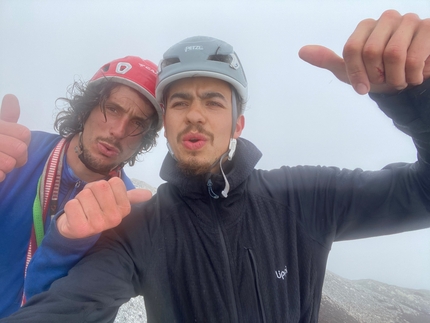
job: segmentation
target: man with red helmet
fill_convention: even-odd
[[[122,169],[125,164],[134,165],[138,155],[151,149],[156,143],[157,133],[162,126],[162,113],[155,98],[156,64],[132,55],[104,64],[86,85],[78,82],[73,85],[70,98],[61,98],[67,102],[67,107],[56,116],[55,127],[59,135],[35,131],[30,132],[26,127],[17,123],[19,115],[19,103],[14,95],[6,95],[3,100],[0,119],[0,247],[3,251],[0,256],[0,318],[17,310],[25,299],[23,294],[24,282],[34,279],[41,283],[39,274],[48,272],[51,278],[56,276],[47,269],[33,268],[34,264],[30,262],[42,240],[58,251],[57,257],[69,257],[67,245],[58,245],[57,234],[72,239],[83,238],[82,248],[86,249],[96,241],[100,232],[118,224],[129,212],[131,203],[147,200],[152,195],[147,190],[132,190],[134,186]],[[55,220],[55,214],[66,207],[82,210],[71,217],[65,215]],[[94,204],[102,206],[102,212],[85,214]]]

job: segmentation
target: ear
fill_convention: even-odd
[[[236,126],[235,131],[233,137],[235,139],[237,139],[241,134],[245,126],[245,118],[243,114],[239,116],[236,122]]]

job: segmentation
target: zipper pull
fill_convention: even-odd
[[[219,198],[219,195],[218,195],[214,192],[212,188],[213,184],[210,178],[207,183],[208,189],[209,194],[212,198],[217,199]]]

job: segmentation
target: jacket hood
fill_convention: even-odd
[[[192,197],[204,196],[208,195],[207,183],[210,178],[213,183],[213,189],[215,193],[221,196],[221,192],[225,184],[222,174],[213,174],[209,173],[205,175],[189,176],[185,175],[177,166],[177,163],[168,152],[161,166],[160,175],[162,179],[175,186],[185,195],[189,195]],[[234,156],[231,161],[225,161],[223,165],[224,171],[229,182],[230,186],[230,192],[232,192],[249,176],[262,156],[261,151],[251,142],[243,138],[237,138],[237,148]]]

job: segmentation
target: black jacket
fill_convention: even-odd
[[[383,111],[393,119],[396,126],[413,137],[418,150],[418,162],[414,164],[392,164],[379,171],[348,170],[331,167],[285,167],[269,171],[253,169],[261,155],[254,145],[243,139],[239,140],[237,152],[232,162],[224,164],[231,190],[227,199],[219,195],[225,184],[222,176],[185,177],[177,168],[173,159],[168,155],[163,163],[161,175],[168,183],[161,185],[156,195],[148,202],[137,206],[118,228],[105,233],[99,242],[81,262],[69,272],[69,276],[54,283],[49,291],[31,299],[25,308],[4,322],[112,322],[119,306],[131,297],[141,294],[145,299],[148,322],[317,322],[326,262],[333,241],[388,234],[430,226],[430,93],[428,80],[424,85],[391,97],[374,96]],[[216,198],[210,196],[208,184],[210,178]]]

